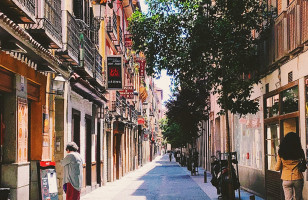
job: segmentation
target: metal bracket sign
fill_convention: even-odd
[[[123,88],[123,79],[122,75],[123,75],[122,69],[123,61],[123,57],[118,55],[116,56],[107,56],[107,89],[113,89],[118,90]]]
[[[131,48],[132,46],[132,34],[125,34],[124,37],[125,43],[125,47]]]
[[[133,86],[124,86],[123,90],[121,91],[119,91],[121,96],[122,96],[127,99],[134,99],[134,95],[133,93],[134,91]]]

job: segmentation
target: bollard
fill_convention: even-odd
[[[207,174],[205,170],[204,173],[204,183],[207,183]]]
[[[255,195],[251,195],[249,198],[249,200],[255,200]]]

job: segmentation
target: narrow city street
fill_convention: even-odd
[[[170,163],[167,153],[162,157],[157,157],[154,161],[131,173],[119,180],[111,183],[107,183],[107,185],[99,188],[96,190],[82,197],[81,200],[154,200],[196,200],[200,199],[204,200],[211,199],[205,193],[183,168],[176,163],[174,159]]]

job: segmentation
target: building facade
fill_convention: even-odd
[[[0,122],[0,188],[10,188],[10,199],[41,199],[43,179],[40,175],[41,166],[51,165],[56,171],[57,193],[60,199],[66,199],[62,189],[63,169],[59,161],[66,156],[65,145],[71,141],[76,142],[84,162],[82,195],[104,185],[107,182],[119,179],[130,171],[134,170],[153,159],[157,156],[156,136],[159,132],[157,124],[159,120],[158,109],[159,105],[155,96],[154,80],[150,83],[150,78],[145,74],[146,62],[144,55],[135,53],[131,48],[132,42],[128,30],[128,19],[140,5],[138,1],[126,0],[95,1],[81,0],[60,1],[4,0],[0,6]],[[120,81],[120,86],[114,87],[113,81]],[[117,66],[120,70],[120,74],[114,73]],[[118,58],[119,62],[112,62]]]
[[[270,36],[259,45],[261,64],[260,68],[267,71],[266,76],[262,79],[260,84],[254,86],[252,98],[259,102],[259,110],[255,115],[250,114],[245,116],[233,115],[230,118],[231,142],[232,150],[237,152],[239,164],[239,175],[241,187],[267,199],[283,199],[283,192],[280,177],[280,172],[274,170],[277,158],[277,152],[280,142],[288,132],[292,131],[298,133],[301,139],[301,143],[306,155],[307,153],[307,98],[307,58],[308,60],[307,45],[308,33],[307,29],[308,15],[308,1],[300,0],[289,1],[285,0],[279,0],[277,1],[267,1],[268,7],[272,15],[272,27]],[[201,164],[205,169],[210,170],[210,155],[216,155],[216,151],[225,152],[226,148],[225,120],[224,116],[217,115],[220,109],[216,102],[216,97],[211,95],[211,113],[208,121],[202,123],[200,134],[201,136],[197,142],[202,156],[200,157]],[[303,191],[304,199],[308,199],[307,192],[307,172],[304,172],[304,178],[305,182]]]

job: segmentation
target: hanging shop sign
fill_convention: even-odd
[[[132,34],[126,34],[124,35],[125,43],[125,47],[131,48],[132,46]]]
[[[122,96],[127,99],[134,99],[134,95],[133,93],[134,91],[133,86],[124,86],[123,90],[121,91],[119,91],[121,96]]]
[[[143,125],[145,122],[144,118],[138,118],[138,125]]]
[[[108,89],[121,89],[123,88],[123,84],[122,71],[123,60],[122,56],[108,56],[107,59],[107,75]]]
[[[140,77],[144,77],[145,75],[145,70],[146,62],[144,58],[139,58],[141,57],[137,58],[136,59],[137,64],[138,62],[139,68],[139,75]]]

